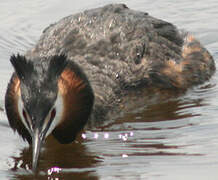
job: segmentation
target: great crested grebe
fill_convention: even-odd
[[[215,70],[215,65],[212,57],[209,53],[193,36],[183,32],[178,31],[175,26],[167,22],[152,17],[145,13],[131,10],[121,3],[114,5],[108,5],[101,8],[94,9],[66,17],[45,29],[39,41],[33,49],[27,52],[25,56],[17,55],[13,55],[10,60],[15,70],[7,89],[5,101],[6,110],[10,126],[32,145],[33,151],[33,170],[36,170],[40,148],[46,137],[51,134],[61,143],[69,143],[73,141],[80,130],[88,123],[99,123],[111,118],[112,112],[118,109],[118,112],[123,99],[129,92],[140,88],[155,87],[167,89],[186,89],[191,86],[201,83],[209,79]]]

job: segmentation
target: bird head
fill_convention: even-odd
[[[60,55],[44,58],[36,58],[32,60],[28,60],[24,56],[16,55],[18,56],[13,55],[10,60],[15,70],[15,74],[16,80],[12,80],[8,88],[6,95],[6,110],[11,127],[16,130],[23,138],[28,140],[32,145],[33,150],[32,163],[33,172],[36,170],[38,160],[41,147],[46,137],[52,133],[59,142],[64,143],[68,143],[75,139],[76,134],[83,128],[86,123],[91,112],[94,98],[92,90],[85,75],[76,64],[67,60],[66,56]],[[26,133],[20,128],[16,127],[16,124],[22,124],[25,129]],[[14,120],[13,119],[10,114],[14,114],[20,117]],[[14,107],[18,110],[14,110],[10,107]],[[15,95],[18,98],[14,98]]]

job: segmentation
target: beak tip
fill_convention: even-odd
[[[32,153],[32,171],[35,173],[37,169],[37,167],[39,156],[42,143],[43,140],[40,137],[38,131],[35,131],[34,136],[32,138],[32,150],[33,148]]]
[[[35,173],[37,169],[37,161],[33,162],[32,163],[32,169],[33,173]]]

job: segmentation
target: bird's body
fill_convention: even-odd
[[[206,49],[191,35],[187,33],[181,32],[173,25],[167,22],[151,17],[147,13],[130,10],[125,5],[120,4],[116,5],[108,5],[101,8],[94,9],[66,17],[45,29],[40,39],[34,48],[27,52],[26,57],[30,59],[34,57],[47,57],[63,53],[71,60],[79,65],[87,76],[95,94],[95,102],[90,123],[96,122],[100,123],[113,118],[114,114],[111,116],[112,109],[117,109],[122,99],[131,89],[136,90],[140,87],[157,87],[171,89],[185,89],[208,80],[215,70],[215,67],[213,59]]]
[[[134,11],[129,9],[124,5],[108,5],[104,7],[83,12],[75,15],[69,16],[50,26],[45,30],[39,41],[33,49],[27,52],[26,56],[12,56],[11,61],[15,69],[6,94],[6,109],[10,125],[15,130],[25,139],[31,144],[34,134],[38,134],[34,127],[40,127],[43,133],[42,141],[51,132],[60,143],[68,143],[74,140],[76,135],[88,122],[96,124],[100,123],[112,118],[113,111],[119,112],[120,105],[129,92],[135,91],[140,88],[155,87],[167,89],[186,89],[191,86],[201,83],[209,79],[215,70],[215,67],[213,59],[207,50],[192,36],[186,33],[178,31],[175,26],[167,22],[151,17],[146,13]]]

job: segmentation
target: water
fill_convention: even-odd
[[[217,179],[218,158],[218,105],[217,101],[218,91],[217,82],[218,76],[216,72],[209,82],[189,90],[184,95],[164,95],[163,100],[156,101],[151,99],[140,108],[125,116],[109,126],[97,131],[87,131],[80,135],[77,141],[69,145],[60,145],[51,138],[43,149],[39,167],[40,173],[38,179],[58,180],[67,179],[143,179],[149,180],[188,179],[210,180]],[[107,1],[96,0],[75,2],[68,0],[63,1],[57,0],[37,0],[33,1],[23,0],[17,1],[7,0],[1,0],[0,5],[0,57],[1,61],[0,70],[0,139],[0,179],[34,179],[29,168],[31,164],[31,150],[25,142],[8,127],[7,118],[3,110],[4,104],[4,96],[9,78],[12,72],[12,68],[9,62],[10,55],[17,52],[24,53],[28,49],[34,46],[44,28],[63,17],[87,9],[101,6],[108,3],[119,3],[113,0]],[[126,0],[122,2],[127,4],[130,8],[147,12],[151,15],[171,22],[181,28],[191,32],[203,43],[217,62],[218,56],[218,26],[217,22],[218,16],[218,1],[214,0],[204,1],[205,0],[193,1],[184,0],[175,2],[167,0],[163,1],[148,0],[144,1],[138,0],[132,1]]]

